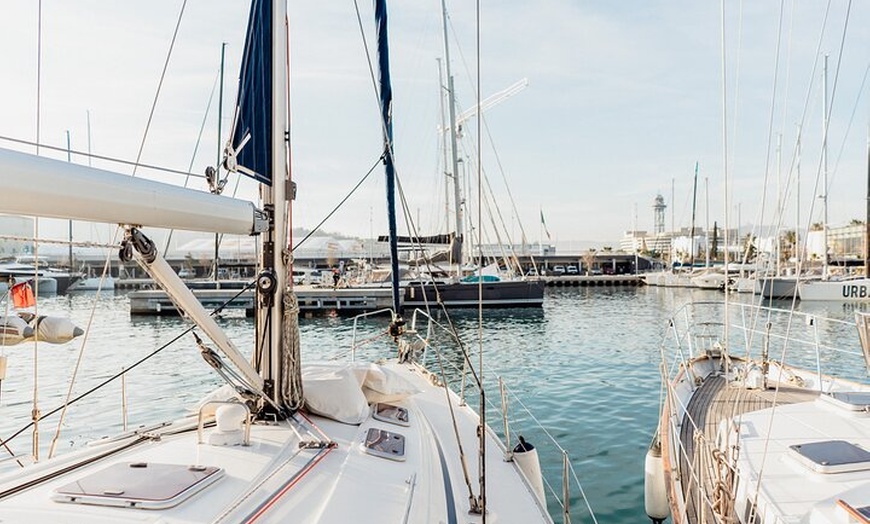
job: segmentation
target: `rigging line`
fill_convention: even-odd
[[[798,129],[797,143],[800,143],[809,109],[810,99],[812,92],[820,55],[831,7],[831,0],[828,0],[822,21],[814,56],[813,64],[810,75]],[[789,166],[789,175],[786,181],[786,187],[789,188],[792,184],[792,177],[795,173],[795,168],[799,153],[799,147],[794,148]],[[774,223],[771,227],[774,232],[780,231],[784,219],[782,211],[774,213]],[[812,199],[807,217],[811,221],[816,199]],[[816,182],[813,189],[813,195],[818,193],[818,180],[819,176],[817,173]],[[759,309],[753,325],[757,325],[757,319],[762,315]],[[790,188],[782,200],[787,200],[790,196]],[[759,295],[759,305],[764,303],[764,297]],[[807,238],[805,237],[802,249],[807,248]],[[768,164],[765,169],[767,174],[769,168],[769,155]],[[795,286],[795,296],[798,290]],[[818,169],[821,170],[821,164]]]
[[[126,160],[102,155],[94,154],[64,147],[51,146],[46,144],[14,138],[6,136],[0,136],[0,140],[26,145],[34,146],[38,148],[42,148],[86,157],[92,159],[103,160],[119,164],[149,169],[164,173],[182,175],[200,178],[205,178],[205,175],[165,167]]]
[[[473,500],[474,496],[466,458],[457,422],[454,408],[449,389],[443,361],[440,349],[438,347],[430,346],[434,350],[441,375],[441,381],[452,423],[456,443],[458,450],[463,478],[468,492],[469,500]]]
[[[483,341],[483,285],[482,270],[483,260],[482,247],[479,243],[478,282],[478,333],[479,369],[481,384],[479,396],[479,419],[478,430],[479,446],[478,450],[479,456],[479,509],[482,523],[486,524],[486,466],[485,462],[486,452],[486,401],[485,390],[483,386],[484,372]],[[476,1],[476,64],[477,80],[476,85],[477,121],[478,129],[480,129],[482,116],[480,108],[481,94],[480,38],[481,34],[480,13],[480,0]],[[477,164],[478,204],[478,223],[482,225],[482,166],[481,133],[477,132],[477,150],[478,160]]]
[[[67,409],[84,355],[88,340],[95,316],[99,297],[110,265],[111,253],[107,253],[97,291],[92,302],[91,310],[85,332],[84,332],[78,354],[70,380],[63,409],[59,418],[49,449],[49,459],[53,457],[56,449],[56,445],[59,439],[62,425],[66,415]]]
[[[176,342],[196,328],[196,324],[193,324],[161,346],[123,370],[110,377],[72,399],[46,413],[42,414],[36,422],[43,420],[48,417],[88,396],[108,384],[119,378]],[[250,290],[255,284],[255,280],[249,283],[236,294],[214,309],[210,314],[211,316],[218,314],[230,303],[237,298],[245,291]],[[4,446],[19,435],[31,427],[36,423],[32,421],[10,436],[0,441],[0,445]]]
[[[145,128],[136,159],[136,163],[133,167],[132,177],[136,175],[136,171],[140,162],[153,118],[166,74],[176,41],[187,2],[187,0],[184,0],[181,7],[173,35],[160,78]]]
[[[297,249],[325,224],[338,210],[356,191],[378,166],[380,162],[384,159],[383,153],[375,162],[369,170],[345,196],[313,229],[295,245],[291,248],[291,253]]]
[[[733,107],[733,120],[731,126],[732,130],[731,147],[731,165],[735,165],[737,137],[739,106],[741,62],[743,54],[742,49],[744,22],[743,14],[744,12],[744,1],[739,2],[738,26],[737,47],[734,84]],[[727,202],[728,186],[726,183],[725,192]],[[726,231],[729,226],[726,220]],[[728,158],[725,159],[727,169]],[[728,131],[723,129],[723,133]]]
[[[825,120],[823,124],[823,149],[818,162],[813,190],[813,195],[818,195],[820,183],[824,183],[822,196],[824,200],[823,213],[823,231],[825,231],[825,237],[827,241],[827,207],[829,198],[828,189],[830,185],[827,175],[827,156],[825,152],[827,146],[829,125],[831,117],[829,109],[833,104],[841,63],[845,39],[851,7],[851,0],[850,0],[845,18],[838,56],[837,68],[835,74],[834,85],[830,94],[831,102],[823,100]],[[812,223],[812,218],[817,199],[813,198],[810,204],[808,214],[808,231]],[[826,279],[827,277],[828,246],[825,244],[823,253],[825,263],[823,272]],[[824,78],[825,85],[822,91],[826,94],[827,77]],[[807,244],[809,239],[805,239],[804,248]],[[826,65],[828,56],[826,53],[825,60]],[[797,286],[795,286],[795,295],[797,295]],[[816,58],[818,61],[818,50]]]
[[[729,187],[728,152],[728,131],[727,108],[728,110],[725,39],[725,0],[722,0],[722,98],[721,102],[722,122],[722,153],[724,197],[724,218],[725,226],[724,243],[725,247],[723,259],[727,286],[729,258],[729,239],[728,234],[730,201],[728,191]],[[728,292],[724,295],[724,314],[726,319],[728,318],[730,301]],[[729,338],[729,332],[728,323],[726,323],[722,334],[727,345]],[[727,376],[729,360],[725,360],[725,372]],[[709,261],[709,246],[707,246],[707,258]],[[706,204],[707,212],[709,217],[709,204]],[[773,119],[771,109],[771,121]]]
[[[834,169],[831,179],[837,174],[838,167],[845,148],[847,139],[849,135],[854,119],[860,104],[860,100],[863,94],[867,79],[870,72],[870,62],[868,62],[855,102],[845,133],[841,146],[834,164]]]
[[[73,404],[115,380],[128,372],[168,347],[175,342],[194,329],[197,326],[193,325],[184,331],[165,344],[139,360],[129,367],[114,375],[93,387],[83,393],[46,413],[40,415],[39,419],[40,421],[62,410],[67,406]],[[35,424],[32,420],[31,422],[21,428],[10,436],[0,442],[0,445],[4,445],[9,442]]]
[[[356,13],[365,56],[366,57],[375,97],[379,109],[381,109],[381,105],[378,87],[370,52],[366,37],[360,12],[357,0],[354,0],[354,5]],[[381,117],[380,127],[384,130],[386,124]]]
[[[39,243],[46,244],[71,245],[75,247],[115,248],[119,247],[119,245],[113,244],[103,244],[95,242],[85,241],[81,241],[71,242],[67,240],[45,239],[37,239],[29,236],[9,235],[0,235],[0,240],[22,241],[29,242],[38,241]]]
[[[381,104],[379,99],[376,79],[370,53],[365,34],[357,0],[354,0],[354,5],[356,12],[365,53],[373,86],[375,96],[378,101],[378,106],[380,109]],[[476,383],[482,392],[482,383],[470,362],[470,357],[462,344],[451,318],[447,316],[454,336],[459,343],[460,347],[465,358],[468,362],[471,368]],[[403,208],[407,223],[414,224],[409,219],[407,201],[401,188],[398,172],[396,174],[396,184],[400,194],[400,198],[404,205]],[[291,252],[303,243],[307,239],[349,198],[350,194],[342,201],[322,222],[291,250]],[[386,154],[392,154],[392,151],[385,151],[375,164],[351,192],[351,195],[359,186],[374,170],[377,166],[377,163],[383,160]],[[433,288],[435,291],[442,309],[446,313],[446,307],[440,299],[440,295],[437,285],[433,284]],[[381,118],[381,126],[383,129],[386,124]],[[426,263],[427,267],[431,269],[427,258]],[[456,232],[457,236],[462,232]],[[426,295],[423,292],[424,300]],[[387,147],[391,147],[388,142]]]
[[[826,6],[814,55],[813,66],[811,70],[802,112],[799,124],[799,130],[797,140],[800,141],[804,130],[815,78],[824,37],[828,19],[830,14],[831,0],[828,0]],[[790,174],[786,185],[791,186],[791,174],[798,158],[798,151],[796,147],[791,160],[789,171]],[[815,200],[814,198],[811,202],[808,217],[812,216]],[[780,228],[782,220],[781,215],[776,225]],[[813,190],[815,194],[818,190],[818,183],[817,183]],[[804,246],[806,248],[806,241]]]
[[[784,9],[784,0],[781,0],[777,23],[776,44],[774,56],[774,67],[771,90],[770,110],[768,119],[767,140],[765,155],[765,166],[762,187],[761,204],[758,214],[758,223],[763,223],[763,217],[765,216],[767,199],[767,192],[771,175],[770,170],[770,161],[773,138],[773,124],[776,105],[777,91],[779,83],[779,63],[781,51],[782,39],[782,28]],[[722,5],[723,17],[723,32],[724,30],[724,4]],[[723,54],[724,52],[724,42],[723,44]],[[776,206],[780,206],[779,201]]]
[[[827,145],[828,137],[828,131],[831,113],[836,95],[839,77],[842,66],[842,60],[845,44],[845,40],[849,22],[851,11],[852,0],[849,0],[845,17],[837,59],[837,67],[834,76],[834,82],[832,87],[831,96],[828,113],[828,120],[825,125],[825,145]],[[839,156],[836,163],[835,161],[833,172],[828,180],[828,187],[825,188],[826,202],[830,186],[837,171]],[[848,136],[848,128],[844,137],[843,148],[845,145],[845,141]],[[862,90],[863,88],[863,80],[862,82]],[[859,100],[860,98],[860,91],[859,92]],[[851,125],[851,118],[849,124]],[[842,154],[842,147],[840,152]]]
[[[188,168],[188,173],[185,177],[183,187],[187,188],[191,177],[190,172],[192,171],[204,131],[217,85],[220,78],[220,69],[219,69],[214,81],[208,100],[206,109],[204,113],[200,128],[195,144]],[[176,229],[171,229],[167,236],[163,254],[164,258],[167,256],[172,237]],[[220,136],[218,136],[218,142],[220,142]]]
[[[446,306],[442,300],[439,288],[433,280],[431,284],[435,292],[437,304],[444,315],[447,321],[448,326],[447,330],[453,337],[459,348],[465,362],[468,366],[470,370],[475,384],[478,389],[482,389],[483,385],[471,360],[470,355],[460,336],[451,316],[448,312]],[[410,230],[411,236],[415,239],[416,245],[422,250],[422,243],[419,242],[419,234],[413,221],[409,215],[407,201],[398,175],[396,179],[397,188],[402,204],[403,213]],[[431,275],[433,267],[428,258],[424,256],[424,262]],[[426,304],[427,315],[429,312],[428,298],[424,291],[422,295]]]
[[[36,154],[39,155],[39,147],[41,124],[40,126],[41,116],[41,87],[42,43],[42,0],[39,0],[37,10],[37,20],[38,24],[37,31],[37,75],[36,124]]]
[[[35,336],[33,346],[33,392],[31,416],[31,424],[33,425],[32,442],[32,454],[38,460],[38,419],[39,415],[38,404],[38,336]],[[42,0],[39,0],[38,5],[37,63],[37,92],[36,115],[36,142],[40,141],[41,83],[42,48]],[[38,296],[39,279],[38,274],[35,270],[35,287],[34,294]],[[39,218],[34,219],[34,237],[38,237],[38,232]],[[39,244],[35,242],[35,264],[38,259],[38,248]],[[34,311],[38,316],[38,304],[34,304]],[[38,145],[36,149],[36,154],[40,154]]]
[[[507,227],[506,222],[497,203],[490,179],[484,171],[481,175],[487,190],[486,194],[478,195],[486,199],[485,201],[495,235],[498,241],[507,268],[512,266],[516,267],[522,275],[520,263],[513,245],[513,240]],[[502,230],[510,241],[510,245],[506,247],[510,255],[509,257],[505,252],[505,246],[501,241],[500,235],[496,221],[494,216],[497,216]],[[503,171],[501,171],[502,177],[508,192],[514,213],[516,213],[516,208],[506,180]],[[494,144],[487,126],[487,131],[492,149],[494,150]],[[523,239],[525,242],[525,233],[519,220]],[[473,158],[479,165],[481,162],[481,158]],[[500,171],[502,165],[497,161]],[[486,126],[485,119],[482,124]]]
[[[491,150],[492,150],[498,170],[502,177],[512,210],[517,217],[517,222],[520,230],[523,246],[527,241],[526,233],[522,222],[519,218],[519,214],[516,203],[506,177],[504,168],[499,154],[496,148],[487,120],[483,117],[482,121],[489,140]],[[537,264],[533,252],[530,256],[533,267],[537,268]]]

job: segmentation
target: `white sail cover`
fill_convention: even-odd
[[[244,235],[259,231],[258,220],[259,212],[251,202],[193,190],[158,182],[0,148],[0,177],[2,184],[0,195],[0,213],[18,215],[80,220],[105,223],[140,225],[172,229]]]

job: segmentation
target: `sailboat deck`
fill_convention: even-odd
[[[818,397],[819,392],[791,386],[780,385],[778,391],[774,389],[761,390],[730,386],[722,374],[708,376],[696,392],[687,406],[680,432],[680,438],[685,454],[680,457],[682,471],[687,473],[682,476],[681,483],[687,506],[688,523],[717,522],[710,509],[713,502],[702,500],[702,493],[715,493],[714,486],[717,481],[717,465],[713,463],[712,455],[697,443],[696,428],[703,432],[703,441],[714,443],[722,420],[731,419],[751,412],[773,407],[810,401]],[[697,489],[699,483],[705,487],[701,490]]]

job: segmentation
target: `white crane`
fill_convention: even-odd
[[[456,116],[456,125],[459,132],[456,134],[461,137],[462,127],[463,123],[476,115],[479,111],[483,112],[500,103],[506,99],[518,93],[524,89],[530,84],[528,78],[523,78],[503,90],[493,94],[480,102],[479,106],[475,105]],[[448,127],[445,131],[449,131]]]

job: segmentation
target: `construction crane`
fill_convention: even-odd
[[[481,113],[500,103],[506,99],[518,93],[527,87],[529,83],[528,78],[523,78],[505,89],[494,94],[481,101],[479,105],[475,105],[456,116],[456,124],[458,131],[457,135],[461,136],[463,123],[477,115],[479,109]]]

